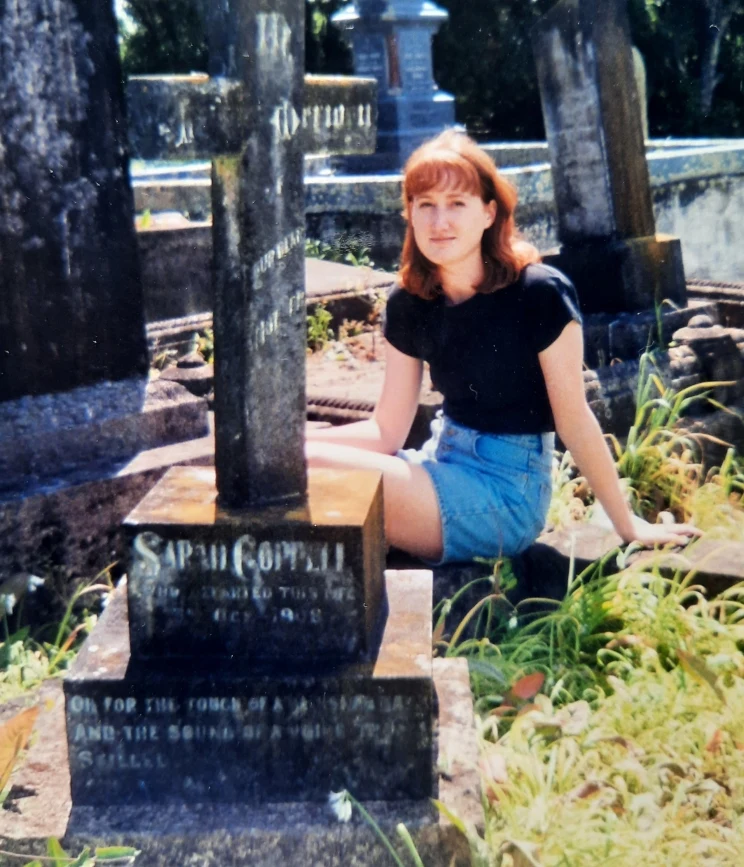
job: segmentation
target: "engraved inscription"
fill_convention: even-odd
[[[162,571],[184,571],[190,568],[208,570],[217,564],[218,568],[212,571],[228,572],[236,579],[245,580],[262,574],[283,572],[287,569],[293,572],[324,574],[329,571],[342,572],[345,566],[345,547],[343,543],[335,543],[287,541],[260,541],[248,534],[244,534],[229,546],[221,542],[205,543],[193,542],[187,539],[165,540],[151,530],[136,536],[134,541],[135,567],[143,577],[158,578]]]
[[[292,140],[301,126],[302,122],[294,106],[289,101],[285,100],[274,110],[272,118],[272,124],[274,128],[276,137],[282,141],[288,141]]]
[[[305,107],[303,112],[302,125],[304,129],[319,133],[323,131],[329,131],[352,130],[356,127],[368,130],[372,125],[372,105],[367,103],[356,106],[356,111],[349,110],[343,105],[318,105]]]
[[[279,311],[274,311],[270,316],[262,320],[254,327],[251,342],[254,348],[258,348],[265,345],[270,338],[277,335],[279,331]]]
[[[231,542],[220,541],[204,542],[185,539],[166,539],[151,530],[135,536],[131,578],[138,583],[138,594],[150,597],[155,610],[167,615],[169,622],[174,625],[190,622],[212,623],[238,627],[255,626],[259,619],[270,624],[295,629],[310,627],[316,632],[326,627],[330,618],[356,610],[359,592],[348,568],[345,544],[341,542],[278,540],[263,540],[246,533]],[[194,572],[212,580],[196,586],[185,576]]]
[[[114,753],[94,752],[86,750],[78,752],[78,761],[82,769],[94,769],[105,772],[111,771],[142,770],[164,770],[168,768],[168,763],[165,757],[159,753],[142,755],[135,752],[128,752],[120,746]]]
[[[377,39],[360,38],[357,44],[355,54],[355,74],[357,75],[376,78],[382,88],[387,86],[387,65],[385,59],[385,45]]]
[[[259,258],[252,268],[252,276],[255,284],[259,281],[259,278],[272,269],[277,263],[283,259],[293,250],[302,244],[304,239],[304,228],[298,228],[284,237],[270,250]]]
[[[409,33],[401,50],[401,61],[403,80],[406,87],[414,89],[421,88],[429,89],[433,86],[431,61],[431,48],[429,39],[426,34],[416,35]]]
[[[153,785],[168,795],[190,795],[206,785],[208,769],[215,768],[227,787],[244,787],[256,775],[257,794],[265,789],[265,782],[281,772],[312,791],[327,784],[314,778],[346,765],[368,749],[384,749],[391,760],[386,777],[399,765],[428,767],[431,760],[431,705],[429,693],[405,687],[392,693],[381,684],[334,678],[294,677],[281,684],[248,680],[234,687],[214,685],[190,695],[188,677],[179,683],[186,692],[166,698],[156,689],[150,694],[142,691],[68,698],[68,732],[73,775],[82,771],[88,781],[99,775],[101,785],[125,791],[132,785]],[[125,716],[103,711],[104,704],[113,708],[118,700],[138,710]],[[319,762],[308,767],[308,750],[317,751]]]
[[[288,304],[288,311],[289,315],[292,315],[298,311],[304,309],[306,302],[305,291],[299,291],[289,296],[287,304]]]
[[[195,139],[193,123],[188,114],[186,102],[182,101],[179,104],[179,131],[177,139],[175,143],[176,148],[193,145]]]
[[[360,105],[358,108],[358,127],[370,129],[372,125],[372,106],[369,104],[365,105]]]
[[[422,714],[414,696],[358,695],[323,695],[194,696],[182,699],[151,696],[125,698],[105,696],[96,700],[73,695],[68,707],[71,715],[82,718],[71,725],[71,742],[85,747],[117,745],[116,751],[107,759],[106,767],[143,767],[129,761],[133,745],[175,745],[188,742],[221,743],[242,741],[299,740],[309,743],[328,739],[337,740],[358,737],[391,744],[399,732],[416,730],[416,717]],[[115,707],[119,701],[129,707],[149,708],[151,716],[159,715],[162,719],[152,722],[122,723],[106,715],[104,708]],[[419,724],[422,736],[427,734],[423,717]]]

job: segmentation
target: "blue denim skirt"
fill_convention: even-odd
[[[529,547],[543,529],[551,497],[551,472],[555,434],[486,434],[456,423],[440,413],[431,424],[431,438],[419,449],[400,450],[397,455],[408,462],[422,466],[431,478],[438,498],[443,531],[443,551],[441,559],[432,565],[470,560],[476,557],[490,558],[515,555]]]

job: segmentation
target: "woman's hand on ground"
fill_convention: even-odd
[[[624,535],[624,543],[635,542],[645,547],[650,547],[668,545],[674,545],[683,546],[687,544],[693,539],[703,535],[702,531],[689,524],[652,524],[640,518],[633,518],[633,532]]]

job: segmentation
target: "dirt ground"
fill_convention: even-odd
[[[376,403],[382,388],[385,370],[385,342],[378,325],[368,331],[341,341],[332,341],[323,349],[307,357],[307,389],[309,402],[314,397],[334,398],[338,400],[369,404]],[[427,369],[425,374],[420,401],[427,404],[441,403],[442,397],[433,390]]]

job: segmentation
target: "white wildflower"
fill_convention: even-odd
[[[14,593],[9,593],[0,595],[0,606],[2,606],[3,611],[6,616],[10,616],[12,614],[18,599]]]
[[[44,585],[46,579],[33,575],[29,574],[28,576],[26,588],[27,592],[33,592],[40,587]]]
[[[352,804],[347,790],[342,790],[341,792],[335,793],[332,792],[329,796],[329,805],[338,820],[343,823],[349,822],[352,814]]]

